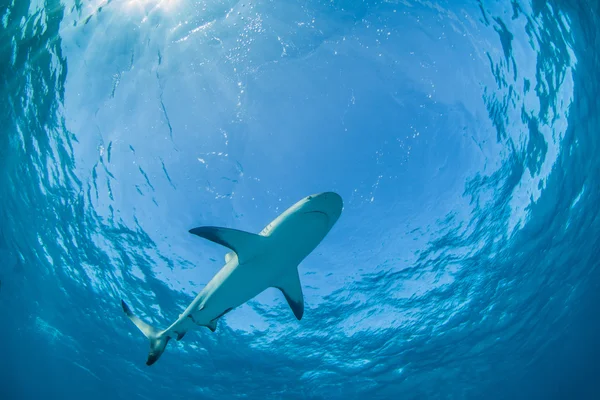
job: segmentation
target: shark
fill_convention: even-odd
[[[136,316],[126,302],[121,299],[121,305],[125,314],[149,340],[150,344],[146,365],[151,366],[161,357],[170,339],[181,340],[188,331],[204,327],[214,332],[217,328],[217,321],[226,314],[250,300],[269,288],[276,288],[281,291],[297,320],[301,320],[304,313],[304,299],[298,269],[299,264],[319,245],[338,220],[342,212],[343,204],[341,196],[334,192],[324,192],[305,197],[282,213],[257,234],[231,228],[204,226],[191,229],[190,233],[224,246],[231,250],[225,256],[225,264],[194,299],[176,321],[164,330],[157,329]]]

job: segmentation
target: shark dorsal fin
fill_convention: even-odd
[[[297,268],[295,268],[285,275],[278,283],[275,287],[281,290],[294,314],[297,319],[301,320],[304,310],[304,302],[302,290],[299,275]]]
[[[225,256],[225,262],[228,263],[235,257],[236,253],[232,251],[232,252],[227,253]]]
[[[189,232],[229,248],[234,251],[241,263],[250,259],[262,249],[264,241],[269,239],[263,236],[239,230],[227,228],[206,226],[208,227],[200,227],[192,229]]]

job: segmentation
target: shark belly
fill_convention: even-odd
[[[222,276],[216,276],[207,286],[198,305],[188,313],[196,324],[205,325],[219,318],[233,309],[252,299],[272,285],[274,281],[281,273],[281,267],[268,258],[260,258],[248,263],[242,264],[237,264]]]

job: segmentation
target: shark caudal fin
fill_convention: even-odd
[[[121,299],[121,304],[124,311],[127,316],[150,341],[150,349],[146,363],[149,366],[155,363],[160,357],[164,351],[169,340],[170,336],[146,323],[135,315],[133,313],[127,304]]]

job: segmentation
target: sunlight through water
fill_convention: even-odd
[[[127,399],[189,398],[326,399],[600,399],[597,383],[600,325],[597,321],[600,237],[599,130],[600,8],[591,0],[422,1],[120,0],[11,0],[0,10],[1,66],[0,205],[0,350],[0,398]],[[219,226],[257,233],[295,202],[309,195],[334,190],[344,199],[343,214],[326,238],[299,266],[305,309],[298,322],[280,291],[272,287],[219,319],[215,333],[204,327],[170,343],[158,362],[145,366],[148,342],[123,313],[121,298],[144,320],[163,329],[173,322],[225,263],[226,248],[188,233],[197,226]]]

